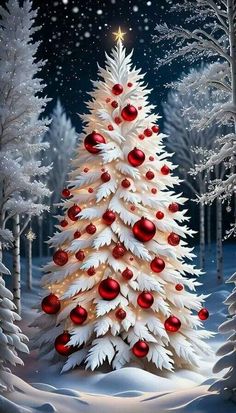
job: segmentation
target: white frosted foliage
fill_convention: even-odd
[[[148,102],[149,91],[143,81],[144,76],[131,63],[132,53],[127,55],[123,44],[119,41],[106,60],[105,70],[99,67],[100,80],[93,82],[94,89],[90,94],[92,98],[88,104],[89,113],[81,116],[85,124],[76,156],[72,163],[70,186],[71,197],[61,202],[68,225],[56,232],[49,242],[53,248],[67,251],[69,261],[63,266],[58,266],[52,261],[46,266],[43,281],[46,296],[51,292],[60,298],[61,306],[58,315],[41,314],[32,325],[40,327],[35,345],[44,355],[50,352],[54,361],[58,357],[52,346],[59,332],[67,331],[70,335],[69,345],[74,346],[76,351],[64,359],[63,372],[82,363],[93,370],[108,362],[113,369],[120,368],[137,359],[131,348],[140,340],[145,341],[150,348],[146,356],[140,363],[154,363],[157,369],[173,370],[177,366],[195,367],[202,354],[209,352],[208,345],[203,341],[211,335],[203,329],[196,312],[203,306],[204,296],[197,296],[194,291],[199,284],[196,279],[202,272],[184,261],[193,257],[192,250],[187,243],[187,235],[195,235],[187,226],[188,219],[184,207],[185,199],[173,189],[181,181],[171,172],[175,168],[163,146],[165,135],[154,130],[151,136],[142,140],[138,138],[146,128],[150,129],[157,124],[159,116],[152,113],[155,108]],[[142,242],[133,236],[132,226],[143,217],[149,219],[156,227],[156,234],[150,242]],[[113,300],[105,300],[99,293],[99,284],[109,277],[117,281],[121,291]],[[84,138],[94,131],[101,134],[106,141],[96,146],[100,151],[94,155],[85,149]],[[145,161],[137,169],[128,162],[128,153],[136,147],[145,152]],[[69,314],[77,305],[84,307],[89,315],[83,325],[75,325]],[[178,317],[182,326],[177,333],[169,333],[164,326],[166,319],[171,315]],[[136,119],[129,122],[122,119],[121,111],[128,104],[135,106],[139,112]],[[148,309],[141,308],[136,299],[144,291],[151,293],[154,299],[153,305]],[[165,262],[165,269],[158,274],[151,270],[150,263],[157,256]],[[75,222],[69,218],[67,210],[77,203],[81,209]],[[172,232],[180,235],[180,244],[174,247],[168,243],[168,237]],[[107,209],[115,214],[115,221],[108,226],[102,216]],[[119,243],[125,247],[124,255],[118,259],[112,251]],[[123,85],[123,92],[116,96],[112,91],[114,84]],[[180,207],[176,214],[169,210],[169,203],[177,202]],[[128,268],[134,274],[129,281],[121,274]],[[118,309],[126,311],[126,317],[122,320],[115,315]],[[81,262],[75,257],[79,249],[84,251],[84,258]],[[165,214],[161,221],[155,216],[158,209]],[[166,176],[161,170],[164,164],[171,169]],[[149,170],[155,174],[152,180],[148,180],[146,174]],[[120,183],[128,178],[130,185],[127,189]],[[92,224],[96,229],[90,233],[86,228]],[[175,287],[180,283],[184,288],[178,292]],[[117,101],[117,109],[111,105],[112,101]],[[105,182],[102,177],[102,173],[110,179]]]

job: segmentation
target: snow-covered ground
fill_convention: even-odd
[[[204,360],[198,371],[194,372],[183,370],[163,375],[156,375],[140,369],[138,365],[132,365],[117,371],[85,371],[79,368],[61,375],[58,366],[49,366],[47,362],[39,359],[36,351],[24,357],[25,367],[17,367],[14,372],[20,379],[14,376],[12,378],[15,391],[4,395],[8,400],[0,397],[0,413],[55,412],[64,413],[81,412],[107,412],[112,409],[114,413],[123,411],[148,413],[155,412],[162,413],[172,410],[183,413],[210,413],[217,409],[217,413],[236,413],[236,404],[228,400],[223,400],[219,395],[208,392],[208,385],[214,381],[211,370],[216,359],[214,353],[211,358]],[[228,312],[223,303],[232,286],[227,284],[217,285],[213,257],[214,247],[212,247],[212,254],[208,253],[207,273],[200,278],[203,284],[198,291],[211,294],[207,300],[206,305],[210,312],[210,318],[205,322],[208,329],[215,331]],[[22,330],[31,338],[34,333],[34,329],[28,327],[36,315],[32,309],[36,300],[40,299],[40,282],[42,261],[34,260],[33,272],[34,276],[34,288],[32,292],[27,292],[23,286],[23,310],[21,326]],[[224,272],[226,278],[235,271],[236,253],[235,245],[225,245],[224,250],[225,261]],[[213,350],[217,349],[224,338],[218,334],[210,341]],[[25,264],[23,259],[22,266],[24,272]]]

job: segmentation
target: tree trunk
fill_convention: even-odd
[[[28,249],[27,254],[27,286],[29,290],[32,290],[32,242],[31,240],[27,240],[27,245]]]
[[[216,202],[216,255],[217,275],[217,280],[218,284],[224,283],[223,282],[223,257],[222,236],[222,205],[221,200],[217,199]]]
[[[210,254],[211,250],[211,205],[208,205],[207,208],[207,237],[208,251]]]
[[[199,222],[200,230],[200,268],[204,270],[205,266],[205,205],[202,203],[199,204],[200,220],[200,224]]]
[[[38,217],[38,235],[39,251],[39,257],[42,258],[43,254],[43,215],[42,215]]]
[[[13,245],[13,291],[14,303],[16,306],[17,312],[20,316],[21,310],[21,278],[20,257],[20,218],[18,214],[14,216],[13,221],[13,234],[14,238]]]

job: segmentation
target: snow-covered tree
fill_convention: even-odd
[[[219,327],[219,332],[223,334],[231,334],[228,338],[226,342],[222,345],[216,353],[220,358],[216,363],[213,369],[213,373],[218,373],[223,370],[227,368],[227,371],[222,378],[216,381],[210,388],[211,391],[218,391],[227,393],[229,398],[236,400],[236,334],[236,310],[235,306],[236,300],[236,273],[234,273],[227,282],[234,283],[235,286],[233,291],[226,300],[225,303],[228,307],[229,318]]]
[[[156,108],[148,102],[149,91],[145,85],[142,72],[132,67],[131,54],[127,55],[121,40],[107,57],[105,69],[99,67],[100,80],[93,82],[94,89],[91,93],[92,100],[88,102],[89,113],[82,116],[85,125],[69,182],[70,188],[63,203],[65,215],[60,217],[59,229],[50,240],[50,244],[55,250],[52,261],[45,266],[45,274],[42,281],[46,292],[38,311],[43,310],[33,324],[39,331],[35,338],[34,348],[38,348],[49,359],[56,360],[59,354],[67,356],[63,372],[84,362],[87,368],[96,369],[106,361],[115,369],[121,368],[132,360],[154,363],[157,369],[171,370],[178,366],[195,368],[201,355],[209,353],[209,346],[203,341],[212,334],[201,328],[203,319],[207,314],[207,310],[202,308],[205,295],[197,296],[194,292],[198,283],[195,278],[202,272],[184,260],[193,258],[192,249],[187,246],[186,235],[194,235],[185,223],[187,219],[183,204],[185,199],[172,190],[181,181],[170,172],[174,169],[162,144],[164,136],[156,124],[159,117],[151,112]]]
[[[201,111],[198,115],[194,126],[203,129],[209,125],[216,123],[220,125],[227,125],[227,132],[219,137],[215,150],[204,164],[198,166],[197,171],[208,170],[223,163],[226,169],[226,174],[218,179],[211,183],[209,191],[202,197],[202,201],[211,202],[216,199],[230,202],[235,195],[236,170],[235,166],[236,134],[236,29],[235,21],[236,15],[236,0],[185,0],[181,3],[173,3],[170,9],[176,13],[183,11],[189,14],[185,21],[185,26],[175,26],[171,28],[164,24],[159,24],[155,27],[158,33],[154,38],[157,43],[168,42],[168,50],[164,56],[158,60],[158,67],[168,64],[177,59],[186,60],[191,64],[204,60],[211,63],[208,70],[197,76],[189,76],[188,86],[195,89],[200,94],[205,93],[206,88],[211,90],[211,97],[212,103],[209,110]],[[234,222],[228,235],[234,234],[235,228]]]
[[[32,9],[32,1],[26,0],[21,7],[17,0],[7,0],[6,8],[0,7],[1,20],[0,25],[0,156],[0,228],[5,229],[12,218],[14,238],[13,259],[14,301],[20,314],[20,236],[26,227],[31,216],[41,214],[47,207],[40,201],[44,196],[48,196],[50,192],[42,182],[41,177],[47,173],[49,168],[41,165],[40,161],[34,159],[40,151],[46,148],[47,144],[41,142],[40,136],[47,131],[47,122],[39,117],[47,104],[47,99],[39,96],[45,86],[37,75],[44,63],[35,59],[39,43],[33,41],[33,35],[37,29],[33,26],[38,12]]]
[[[0,331],[0,391],[9,390],[11,387],[3,372],[10,369],[6,366],[19,364],[23,365],[23,362],[18,355],[17,352],[21,352],[28,353],[28,348],[25,342],[27,341],[27,337],[21,333],[21,329],[13,323],[20,320],[20,316],[15,311],[15,306],[12,301],[13,297],[12,293],[6,288],[5,283],[1,274],[10,275],[9,271],[2,262],[2,259],[0,258]],[[7,230],[4,231],[0,230],[0,240],[2,245],[7,241],[8,243],[12,241],[10,234]]]
[[[59,99],[58,99],[52,114],[50,127],[45,136],[44,140],[50,144],[50,151],[47,151],[45,159],[46,164],[53,164],[52,168],[46,177],[46,181],[49,188],[52,192],[50,199],[50,209],[51,213],[55,213],[55,204],[60,201],[61,193],[65,185],[68,172],[68,170],[75,147],[77,136],[75,129],[72,125],[63,108]],[[49,231],[48,233],[51,237],[50,229],[53,230],[49,224]],[[40,232],[42,229],[42,223],[41,221]]]
[[[196,177],[192,177],[189,173],[196,165],[205,160],[209,152],[213,147],[215,139],[218,133],[218,129],[216,125],[212,126],[205,130],[200,132],[195,128],[192,127],[190,118],[186,112],[193,106],[197,109],[201,110],[207,106],[210,98],[209,93],[205,93],[200,99],[193,94],[192,89],[182,94],[178,89],[175,91],[170,91],[168,95],[167,101],[163,106],[165,116],[164,127],[164,132],[168,135],[166,144],[167,148],[174,152],[174,161],[181,166],[179,170],[180,175],[183,179],[183,184],[189,188],[193,195],[194,200],[203,195],[206,189],[207,171],[200,172]],[[199,203],[199,221],[200,243],[200,267],[204,269],[205,265],[205,221],[206,223],[205,210],[206,207],[204,203]]]

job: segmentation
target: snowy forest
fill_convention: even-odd
[[[118,412],[166,412],[171,409],[181,413],[236,412],[236,274],[235,270],[236,198],[236,0],[130,1],[88,2],[87,6],[78,1],[68,0],[41,3],[36,0],[5,0],[0,7],[0,342],[0,413],[67,412]],[[71,35],[76,43],[75,51],[71,51]]]

